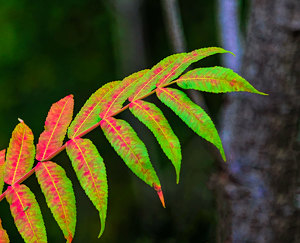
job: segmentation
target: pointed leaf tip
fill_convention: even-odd
[[[233,53],[234,52],[228,51],[226,52],[234,56],[235,57],[237,56]]]
[[[101,226],[100,231],[98,237],[99,239],[101,237],[104,231],[105,227],[105,217],[107,216],[102,216],[100,212],[99,217],[100,215]]]
[[[161,187],[162,186],[159,186],[154,183],[153,186],[157,193],[161,202],[163,207],[166,208],[163,194]]]
[[[24,123],[24,121],[20,118],[18,118],[18,120],[20,123]]]
[[[70,234],[69,233],[67,240],[68,243],[71,243],[73,239],[72,235]]]

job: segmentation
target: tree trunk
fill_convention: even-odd
[[[269,96],[263,96],[245,93],[239,94],[232,94],[227,97],[228,102],[223,115],[223,125],[222,138],[228,161],[218,178],[219,188],[218,203],[221,217],[219,227],[219,242],[271,242],[282,243],[300,242],[299,235],[299,209],[296,202],[297,192],[297,180],[299,180],[299,134],[300,86],[300,0],[253,0],[251,6],[246,45],[242,66],[242,75],[259,90],[269,94]]]
[[[114,15],[115,25],[112,29],[114,32],[114,40],[116,44],[116,49],[115,51],[118,73],[121,77],[125,75],[126,76],[134,72],[138,71],[142,69],[146,66],[146,52],[145,48],[143,24],[142,18],[141,14],[140,9],[144,1],[142,0],[109,0],[113,7]]]

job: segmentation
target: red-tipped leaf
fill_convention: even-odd
[[[181,163],[181,150],[179,141],[177,137],[172,130],[167,120],[159,108],[153,104],[141,100],[137,100],[130,103],[130,111],[143,123],[150,129],[155,136],[159,143],[161,147],[167,156],[172,162],[175,168],[176,172],[177,183],[179,182],[179,178]]]
[[[112,116],[113,114],[121,109],[123,104],[133,93],[135,91],[138,84],[143,81],[143,77],[149,70],[146,69],[135,73],[127,77],[112,91],[111,96],[107,103],[104,104],[104,110],[100,112],[100,117],[103,119],[107,117]]]
[[[160,188],[162,187],[155,184],[153,184],[153,186],[157,193],[161,202],[163,207],[166,208],[165,203],[165,202],[162,189]]]
[[[48,161],[46,162],[39,162],[35,168],[36,176],[41,187],[42,191],[45,196],[47,204],[49,207],[55,219],[62,230],[64,235],[68,242],[71,242],[74,236],[76,223],[76,207],[75,198],[73,190],[71,181],[67,177],[65,172],[63,168],[53,162]]]
[[[29,189],[29,188],[24,185],[15,184],[17,185],[8,187],[6,196],[7,200],[10,205],[10,209],[16,225],[21,235],[26,243],[30,243],[34,242],[39,243],[47,242],[46,233],[44,223],[40,209],[38,204],[33,193]]]
[[[68,95],[62,99],[52,105],[46,119],[45,124],[45,130],[40,135],[36,150],[36,160],[42,161],[48,158],[55,151],[62,146],[65,135],[68,127],[72,119],[74,103],[73,95]]]
[[[111,144],[115,150],[124,161],[129,168],[141,179],[147,184],[153,187],[156,185],[160,187],[160,182],[152,165],[150,161],[148,153],[146,148],[143,142],[139,138],[131,126],[126,122],[122,120],[109,117],[101,121],[100,125],[106,137]]]
[[[33,134],[30,128],[21,120],[21,121],[15,128],[12,134],[7,152],[4,176],[4,180],[6,183],[11,185],[19,179],[31,169],[34,161],[35,149],[33,142]]]
[[[121,81],[113,81],[115,82],[110,82],[104,85],[91,95],[74,119],[70,126],[68,130],[68,137],[70,138],[74,138],[78,136],[85,131],[94,125],[98,123],[101,119],[98,114],[105,108],[104,104],[107,103],[111,96],[111,93],[114,89],[120,82]]]
[[[98,237],[100,237],[104,231],[105,225],[107,206],[107,198],[108,190],[106,172],[105,166],[102,158],[96,148],[90,140],[78,138],[79,139],[74,139],[67,142],[67,148],[66,146],[67,153],[72,162],[72,165],[75,171],[81,185],[92,202],[96,208],[99,212],[101,223],[101,229]]]
[[[221,140],[215,127],[212,121],[202,108],[191,101],[184,92],[175,89],[169,88],[158,88],[156,92],[159,99],[166,105],[176,113],[189,127],[200,136],[215,145],[219,150],[221,154],[223,159],[226,160]]]

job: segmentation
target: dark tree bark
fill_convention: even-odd
[[[228,102],[223,115],[223,127],[222,138],[228,160],[218,178],[219,186],[219,196],[218,200],[220,213],[219,242],[270,242],[283,243],[300,242],[299,235],[299,209],[296,202],[297,190],[297,180],[299,180],[299,139],[299,129],[300,95],[300,0],[252,0],[247,36],[241,74],[258,89],[270,95],[268,96],[243,93],[228,95]]]

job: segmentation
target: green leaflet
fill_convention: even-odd
[[[158,88],[156,93],[159,99],[166,105],[176,113],[188,126],[200,136],[212,143],[218,148],[221,154],[225,162],[226,160],[225,155],[221,141],[217,131],[213,123],[210,118],[201,107],[192,102],[187,96],[184,92],[175,89],[169,88]]]
[[[101,119],[99,116],[99,114],[104,108],[103,104],[107,102],[107,100],[111,98],[111,93],[116,86],[121,82],[119,81],[113,81],[115,82],[110,82],[104,85],[91,95],[74,119],[71,124],[68,130],[68,137],[70,138],[74,138],[76,137],[94,125],[98,123]]]
[[[241,91],[245,91],[265,95],[267,94],[258,91],[250,84],[246,80],[230,69],[216,66],[217,67],[201,68],[195,69],[186,73],[180,77],[177,81],[178,86],[185,89],[194,89],[202,91],[217,93],[230,92]]]
[[[111,95],[107,102],[103,104],[104,108],[103,109],[100,113],[99,116],[103,119],[110,116],[113,116],[115,112],[117,112],[121,109],[123,104],[133,93],[135,91],[138,84],[143,81],[143,76],[150,70],[146,69],[141,71],[134,73],[127,77],[115,87],[111,93]]]
[[[169,66],[160,76],[158,83],[156,83],[156,87],[161,87],[167,84],[171,81],[173,80],[183,73],[186,68],[191,65],[191,64],[211,55],[213,55],[219,53],[232,53],[221,48],[217,47],[210,47],[208,48],[204,48],[192,51],[192,52],[187,53],[183,56],[180,56],[173,65]]]
[[[100,125],[106,137],[111,144],[115,150],[124,161],[129,168],[141,179],[147,184],[154,188],[157,192],[164,207],[164,202],[160,182],[152,165],[150,161],[148,153],[146,148],[143,142],[139,138],[131,126],[126,122],[122,120],[109,117],[100,122]]]
[[[136,100],[131,103],[129,107],[130,111],[143,123],[150,129],[155,136],[164,152],[167,156],[172,162],[174,166],[176,171],[177,183],[179,182],[180,169],[181,165],[181,150],[179,141],[177,137],[172,130],[168,122],[159,108],[153,104],[140,100]]]
[[[167,84],[176,78],[184,72],[188,66],[192,65],[191,64],[211,55],[219,53],[230,53],[230,52],[218,47],[210,47],[208,48],[204,48],[192,51],[193,52],[176,54],[167,57],[154,66],[143,78],[143,82],[138,85],[133,95],[129,99],[129,101],[133,101],[141,98],[145,95],[153,90],[156,86],[161,87]]]
[[[139,99],[140,99],[145,95],[152,91],[156,86],[156,85],[162,77],[162,75],[166,75],[166,70],[171,67],[173,66],[177,59],[178,59],[182,60],[186,55],[186,53],[180,53],[178,54],[174,54],[167,57],[162,60],[157,64],[151,68],[151,70],[144,75],[142,79],[143,81],[139,83],[134,91],[133,95],[129,97],[129,101],[133,101]]]
[[[6,198],[10,206],[11,213],[13,217],[18,230],[26,243],[38,242],[39,243],[46,243],[47,241],[46,233],[44,223],[40,209],[38,204],[33,193],[29,189],[29,188],[24,185],[15,184],[14,186],[9,186],[7,192]]]
[[[105,225],[107,206],[107,197],[108,191],[106,171],[105,166],[103,160],[94,144],[88,139],[84,139],[78,138],[79,139],[74,139],[67,142],[66,150],[69,157],[72,162],[72,165],[76,173],[78,179],[82,187],[96,208],[99,212],[101,223],[101,229],[98,237],[100,237],[104,231]]]
[[[45,162],[39,162],[35,168],[36,176],[41,187],[42,191],[45,196],[47,204],[49,207],[55,219],[62,230],[67,241],[71,242],[74,236],[76,223],[76,203],[71,181],[67,177],[64,169],[55,163],[49,161]]]

